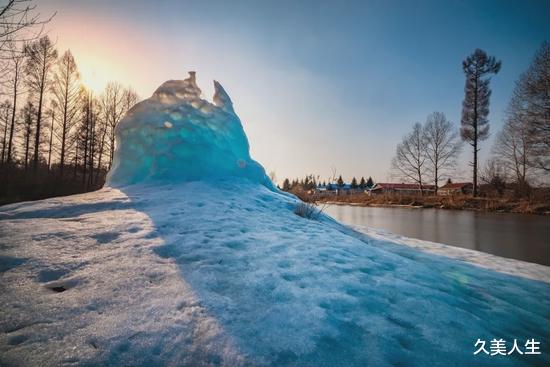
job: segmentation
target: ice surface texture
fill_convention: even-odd
[[[215,93],[212,104],[201,98],[201,91],[196,84],[195,73],[191,71],[188,79],[182,80],[170,80],[161,85],[150,98],[135,105],[118,125],[116,131],[117,148],[114,156],[113,167],[107,178],[107,185],[115,187],[146,181],[180,182],[202,180],[213,180],[231,177],[244,177],[273,189],[272,184],[261,165],[251,159],[249,152],[249,144],[240,120],[234,111],[231,99],[220,84],[214,81]]]

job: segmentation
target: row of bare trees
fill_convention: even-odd
[[[399,176],[407,180],[418,184],[422,193],[424,188],[428,182],[434,185],[437,194],[437,187],[442,180],[444,175],[454,168],[456,165],[458,155],[461,149],[461,143],[458,137],[458,131],[442,112],[434,112],[428,116],[424,124],[418,122],[414,124],[411,132],[405,136],[396,148],[396,155],[392,162],[392,168]]]
[[[530,183],[542,174],[550,172],[550,43],[545,42],[536,54],[527,71],[522,74],[517,82],[512,96],[508,106],[505,123],[501,131],[497,135],[493,151],[492,165],[500,166],[499,170],[504,179],[513,179],[521,189],[528,189]]]
[[[0,165],[5,166],[19,166],[32,169],[34,173],[42,166],[50,172],[54,166],[58,175],[64,178],[67,166],[72,165],[75,171],[78,165],[84,172],[89,171],[90,177],[96,172],[111,167],[115,145],[115,129],[117,124],[129,108],[137,102],[138,96],[131,88],[125,88],[116,82],[109,83],[101,94],[95,97],[81,82],[77,64],[69,49],[58,58],[58,52],[48,36],[44,36],[24,45],[20,52],[14,52],[12,57],[7,60],[9,72],[4,80],[6,100],[2,104],[2,114],[0,118],[0,130],[2,134],[1,157]],[[95,161],[95,165],[90,165],[89,161]],[[97,183],[96,179],[89,183]]]
[[[437,187],[443,175],[456,168],[457,159],[461,149],[461,143],[458,136],[472,147],[473,159],[470,163],[472,167],[474,196],[478,193],[478,154],[481,142],[489,137],[489,106],[491,91],[489,86],[490,76],[498,73],[502,63],[478,48],[463,61],[463,69],[466,75],[465,96],[463,103],[460,130],[445,118],[444,114],[437,112],[430,115],[424,124],[416,123],[410,133],[398,144],[392,164],[392,168],[399,177],[419,184],[421,188],[429,181]],[[550,172],[550,43],[545,42],[537,53],[530,67],[519,79],[508,107],[505,124],[497,136],[492,149],[494,155],[486,163],[481,176],[482,182],[491,183],[512,180],[520,192],[527,192],[531,182],[540,174],[544,174]]]
[[[101,93],[95,94],[81,82],[77,63],[70,50],[66,50],[60,55],[54,43],[41,30],[50,18],[43,18],[36,14],[36,8],[30,0],[14,0],[0,6],[0,105],[0,184],[3,194],[10,190],[19,195],[18,186],[33,192],[34,186],[46,186],[46,181],[57,189],[70,181],[73,191],[85,191],[102,185],[106,173],[112,163],[115,146],[115,130],[118,123],[129,109],[137,102],[138,97],[135,91],[116,82],[110,82]],[[64,192],[50,193],[58,195]],[[75,189],[77,181],[79,188]]]

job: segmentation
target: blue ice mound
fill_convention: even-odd
[[[189,77],[184,80],[170,80],[161,85],[150,98],[135,105],[118,125],[115,132],[117,145],[112,166],[107,178],[107,186],[117,187],[142,182],[161,181],[178,182],[221,179],[233,177],[242,177],[273,189],[273,184],[266,175],[264,168],[250,157],[248,141],[240,120],[234,111],[231,99],[219,83],[214,80],[215,92],[212,103],[201,98],[201,92],[196,83],[195,72],[189,72]]]

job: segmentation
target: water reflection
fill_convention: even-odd
[[[332,205],[324,209],[327,213],[343,223],[380,228],[400,235],[472,249],[510,258],[513,258],[546,265],[550,265],[550,218],[541,216],[501,213],[484,213],[469,211],[457,211],[433,209],[362,207],[350,206]]]

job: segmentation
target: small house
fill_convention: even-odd
[[[344,183],[341,187],[336,184],[320,185],[315,189],[317,193],[322,194],[331,194],[335,195],[348,194],[353,194],[364,193],[365,189],[359,187],[351,188],[353,187],[349,184]]]
[[[435,194],[435,185],[422,185],[422,188],[419,184],[403,183],[376,183],[369,191],[370,195],[389,194],[412,195],[420,195],[421,193],[428,194]]]
[[[438,195],[447,196],[461,194],[472,194],[473,190],[473,184],[470,182],[464,182],[460,183],[448,183],[438,189]]]

